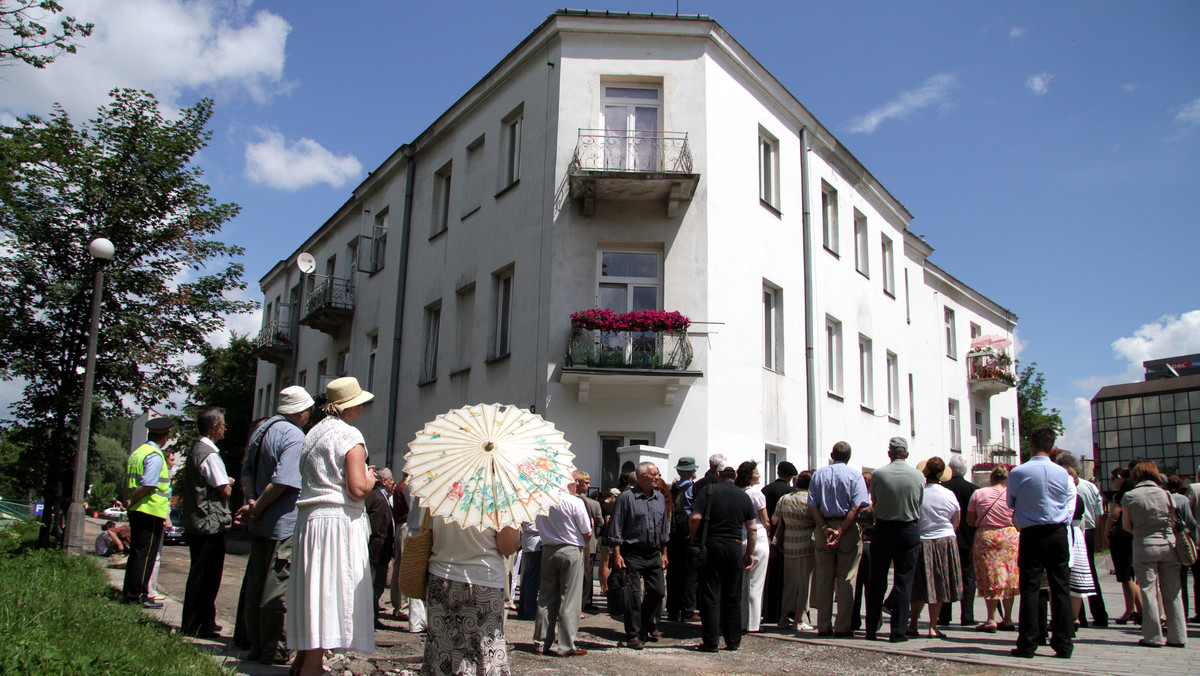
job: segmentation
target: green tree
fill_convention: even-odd
[[[1022,463],[1030,457],[1030,434],[1036,429],[1043,426],[1049,426],[1061,432],[1064,426],[1059,410],[1053,407],[1046,409],[1047,394],[1043,374],[1037,370],[1037,363],[1033,362],[1023,368],[1018,360],[1017,366],[1019,378],[1017,386],[1018,408],[1020,435],[1020,450]]]
[[[32,115],[0,129],[0,294],[0,378],[25,380],[23,396],[12,408],[28,448],[20,464],[41,469],[49,505],[61,473],[72,464],[80,406],[95,264],[86,247],[96,236],[111,239],[117,252],[106,271],[95,379],[96,419],[124,410],[128,402],[148,409],[186,386],[191,370],[182,357],[207,349],[206,335],[223,328],[226,315],[250,311],[256,303],[228,299],[227,292],[245,288],[242,265],[232,261],[244,251],[211,238],[239,211],[235,204],[218,204],[191,159],[207,144],[213,103],[206,98],[171,120],[164,118],[153,94],[120,88],[92,121],[77,127],[59,105],[47,120]]]
[[[252,354],[253,343],[248,336],[240,336],[235,332],[231,332],[229,344],[223,347],[207,346],[200,351],[204,359],[197,369],[198,377],[189,394],[189,405],[197,408],[210,405],[225,408],[226,436],[217,445],[231,477],[238,476],[249,435],[249,426],[253,409],[253,399],[257,360]]]
[[[0,66],[18,60],[36,68],[43,69],[63,53],[75,54],[77,49],[74,39],[90,36],[95,25],[89,23],[79,23],[73,16],[58,18],[53,15],[63,12],[63,6],[52,0],[0,0],[0,50]]]

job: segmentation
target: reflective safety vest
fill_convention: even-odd
[[[168,518],[170,506],[169,502],[170,478],[165,457],[159,448],[154,444],[147,442],[136,449],[130,456],[127,466],[127,491],[130,496],[140,487],[140,483],[145,470],[145,459],[151,455],[158,455],[162,460],[162,464],[158,484],[155,491],[149,493],[141,499],[131,503],[129,507],[130,511],[139,511],[155,517],[164,519]]]

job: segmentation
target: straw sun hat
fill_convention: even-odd
[[[343,410],[367,403],[373,399],[374,395],[361,389],[356,377],[341,377],[329,382],[327,386],[327,396],[329,403],[334,405]]]

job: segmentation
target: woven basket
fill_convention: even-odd
[[[424,599],[426,594],[428,565],[433,543],[433,536],[432,531],[429,527],[429,517],[427,512],[418,535],[405,538],[399,564],[398,582],[401,593],[408,598]]]

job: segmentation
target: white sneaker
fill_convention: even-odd
[[[796,632],[808,632],[815,631],[815,627],[812,626],[805,622],[802,622],[796,626]]]

